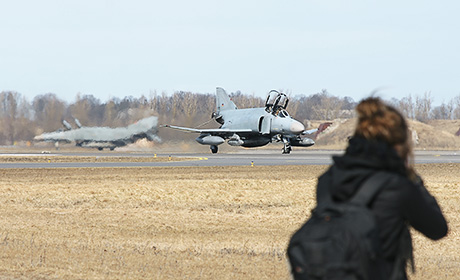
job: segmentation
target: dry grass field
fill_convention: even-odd
[[[317,176],[325,170],[327,166],[247,167],[160,168],[0,169],[0,279],[289,279],[285,250],[290,235],[306,219],[314,205],[314,190]],[[439,164],[435,165],[418,165],[417,169],[423,176],[429,189],[437,198],[449,221],[450,232],[447,238],[434,243],[414,232],[414,241],[417,272],[411,279],[458,279],[460,272],[460,187],[459,164]]]

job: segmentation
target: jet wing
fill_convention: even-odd
[[[191,132],[196,133],[201,133],[206,134],[206,133],[214,135],[227,135],[237,133],[249,133],[253,131],[250,129],[199,129],[184,127],[175,126],[171,125],[163,125],[163,127],[165,127],[179,130]]]

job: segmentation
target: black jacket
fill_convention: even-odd
[[[379,228],[382,251],[382,255],[386,262],[383,279],[388,279],[395,266],[397,266],[398,279],[406,279],[405,263],[412,260],[412,246],[409,229],[409,225],[422,233],[431,239],[438,240],[447,234],[447,223],[434,197],[429,194],[421,180],[414,182],[409,180],[404,162],[397,154],[395,150],[384,142],[374,142],[359,138],[352,138],[344,155],[333,158],[334,162],[330,169],[319,178],[318,188],[328,188],[335,202],[345,201],[352,197],[366,179],[377,171],[386,171],[393,177],[369,205],[375,215]]]

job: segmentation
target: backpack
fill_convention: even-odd
[[[349,201],[338,203],[333,201],[327,187],[318,188],[318,204],[307,221],[291,238],[287,251],[294,279],[375,279],[375,275],[381,261],[378,228],[373,214],[367,206],[369,203],[384,186],[390,176],[382,172],[379,172],[367,179],[353,197]],[[378,277],[383,275],[376,275]]]

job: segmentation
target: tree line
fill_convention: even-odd
[[[102,126],[115,127],[128,125],[142,118],[154,115],[158,117],[160,124],[174,124],[184,126],[195,127],[212,123],[214,127],[218,124],[211,121],[211,115],[215,108],[215,95],[180,91],[169,95],[164,93],[150,92],[149,96],[116,98],[103,102],[92,95],[77,94],[75,100],[69,104],[53,93],[38,95],[30,102],[18,92],[10,91],[2,91],[0,95],[0,145],[10,145],[22,141],[32,141],[33,137],[44,132],[55,131],[63,127],[61,121],[66,120],[75,126],[76,118],[84,126]],[[357,103],[350,97],[340,97],[332,95],[325,90],[312,95],[300,95],[294,96],[289,93],[290,101],[287,109],[292,116],[308,125],[308,120],[332,120],[340,118],[354,118],[354,108]],[[434,119],[460,119],[460,95],[438,106],[433,106],[433,99],[429,92],[422,95],[409,95],[400,99],[393,99],[388,102],[398,109],[409,118],[424,122]],[[229,94],[232,99],[239,108],[263,107],[266,99],[237,91]],[[161,137],[167,138],[171,135],[166,130]]]

